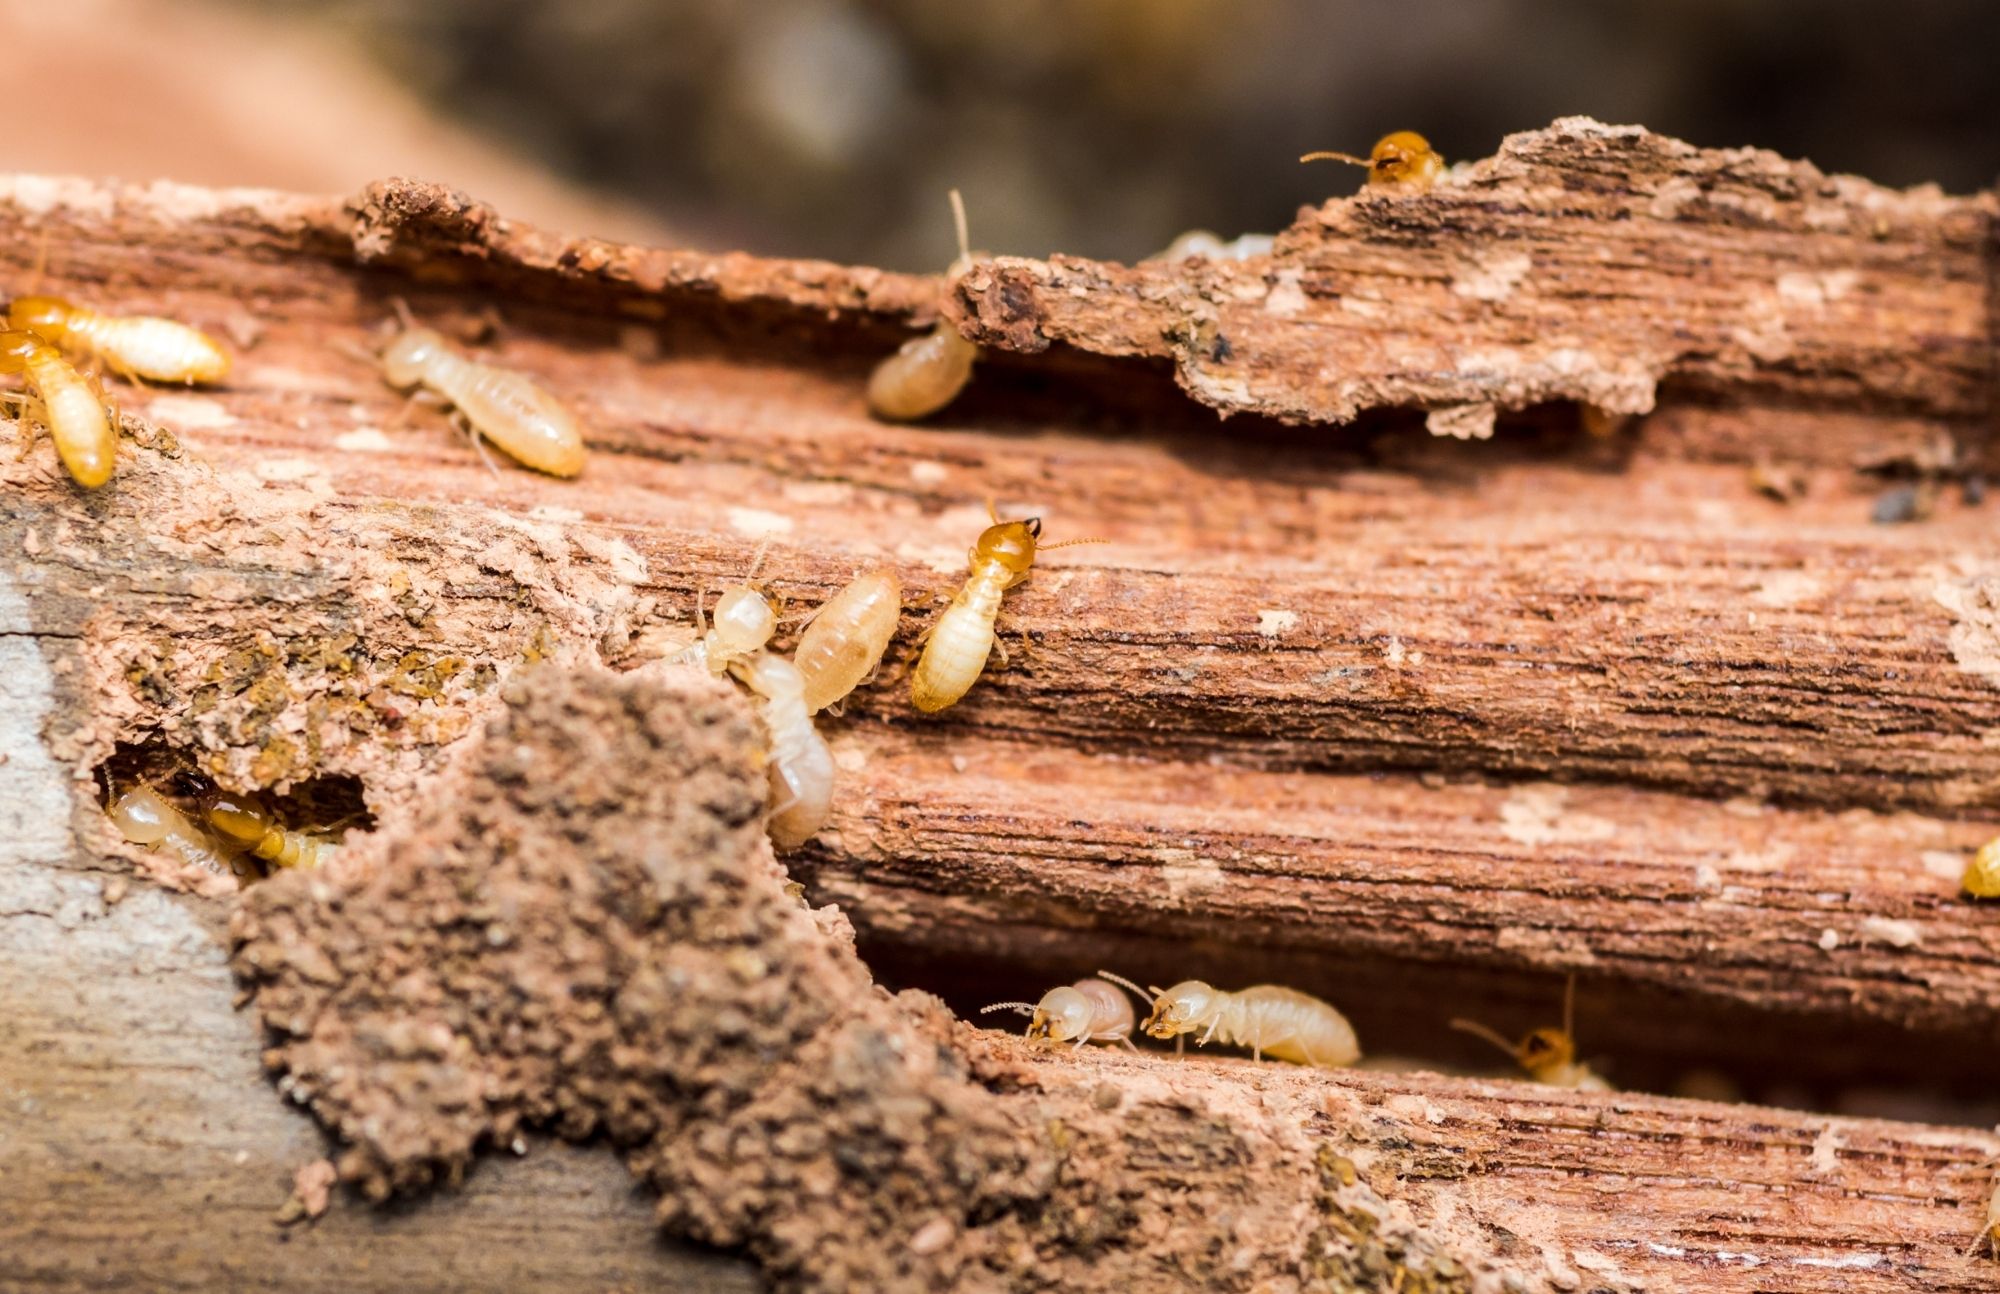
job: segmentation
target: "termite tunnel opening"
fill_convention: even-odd
[[[860,952],[883,987],[934,992],[963,1020],[1020,1033],[1026,1021],[1013,1013],[979,1014],[985,1004],[1013,1000],[1033,1002],[1051,988],[1107,969],[1146,986],[1199,978],[1234,990],[1261,983],[1284,984],[1323,998],[1347,1016],[1360,1036],[1366,1069],[1526,1079],[1491,1043],[1450,1027],[1452,1018],[1474,1019],[1514,1042],[1533,1028],[1561,1025],[1566,974],[1341,953],[1171,939],[1128,930],[1030,929],[937,932],[914,939],[904,930],[876,927],[855,911]],[[1754,1010],[1741,1004],[1585,971],[1577,976],[1574,1026],[1578,1057],[1619,1089],[1832,1114],[1990,1127],[2000,1116],[1990,1077],[1990,1039],[1981,1033],[1906,1029],[1878,1020]],[[1135,1036],[1139,1046],[1171,1059],[1172,1044]],[[1233,1057],[1237,1049],[1210,1046],[1208,1052]],[[808,897],[821,903],[805,867]]]
[[[347,774],[329,774],[298,781],[283,795],[265,791],[233,795],[202,768],[197,754],[156,739],[138,743],[121,743],[94,771],[100,805],[130,843],[166,854],[176,862],[232,872],[243,884],[253,883],[270,874],[275,864],[215,825],[210,811],[223,803],[256,809],[270,828],[294,835],[315,846],[337,845],[351,833],[371,831],[376,823],[367,807],[362,779]],[[142,803],[126,799],[136,793],[146,797]]]

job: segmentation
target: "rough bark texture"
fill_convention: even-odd
[[[661,1218],[676,1232],[750,1250],[782,1286],[818,1289],[1293,1287],[1423,1290],[1621,1288],[1683,1279],[1707,1289],[1981,1287],[1986,1275],[1948,1256],[1963,1232],[1962,1211],[1938,1206],[1943,1179],[1983,1193],[1983,1135],[1781,1114],[1639,1097],[1593,1099],[1506,1085],[1322,1074],[1235,1062],[1041,1051],[955,1021],[925,993],[890,996],[870,983],[843,916],[794,898],[760,831],[764,783],[747,708],[725,686],[675,671],[625,677],[545,666],[509,684],[511,707],[435,790],[432,808],[318,874],[291,873],[253,889],[232,926],[236,963],[277,1041],[267,1061],[347,1146],[340,1172],[373,1198],[459,1175],[478,1146],[551,1124],[569,1138],[604,1133],[661,1194]],[[1754,1208],[1730,1221],[1750,1188],[1783,1192],[1784,1222]],[[1701,1183],[1686,1179],[1688,1144],[1703,1145]],[[1616,1179],[1597,1164],[1612,1143],[1620,1146]],[[1546,1183],[1571,1171],[1589,1181],[1581,1190]]]
[[[552,658],[640,669],[686,631],[695,595],[742,576],[760,545],[777,590],[809,603],[866,564],[895,565],[916,604],[884,672],[828,727],[843,771],[833,827],[796,862],[811,899],[838,899],[876,970],[970,1006],[1039,991],[1114,955],[1130,974],[1296,982],[1350,1011],[1369,1050],[1451,1060],[1445,1017],[1550,1012],[1563,970],[1582,974],[1585,1048],[1650,1087],[1698,1065],[1956,1099],[1990,1090],[1996,938],[1954,877],[2000,807],[2000,583],[1986,514],[1950,491],[1922,525],[1869,524],[1884,465],[1937,481],[1985,460],[1993,422],[1992,202],[1889,192],[1774,160],[1563,122],[1423,197],[1339,199],[1301,219],[1268,262],[1126,267],[991,261],[958,281],[558,239],[435,186],[391,181],[347,204],[258,193],[0,180],[0,252],[17,284],[47,236],[50,288],[112,310],[164,312],[230,336],[242,356],[226,390],[117,391],[128,436],[112,486],[79,496],[42,444],[0,462],[0,721],[0,1007],[54,1063],[0,1069],[30,1103],[0,1103],[29,1171],[0,1175],[0,1253],[38,1246],[37,1281],[63,1289],[181,1255],[190,1285],[229,1271],[334,1289],[363,1245],[414,1284],[458,1285],[425,1262],[462,1253],[472,1278],[740,1281],[742,1269],[648,1247],[611,1202],[507,1269],[506,1200],[594,1182],[586,1159],[469,1176],[487,1211],[427,1199],[391,1216],[340,1206],[301,1242],[168,1239],[200,1195],[274,1210],[319,1142],[251,1082],[248,1022],[227,1013],[216,935],[235,885],[113,840],[93,772],[124,745],[175,749],[233,788],[356,778],[381,828],[348,874],[274,882],[251,893],[241,954],[286,1083],[335,1129],[349,1181],[406,1186],[463,1171],[474,1147],[534,1125],[617,1140],[682,1234],[748,1249],[782,1282],[1225,1286],[1844,1289],[1973,1288],[1991,1138],[1968,1131],[1400,1074],[1317,1075],[1203,1058],[1044,1055],[953,1023],[932,1000],[876,991],[838,928],[789,899],[748,817],[742,712],[653,678],[528,683]],[[532,372],[583,413],[594,458],[580,483],[498,471],[354,356],[400,300],[495,360]],[[1105,546],[1050,554],[1000,619],[1015,658],[939,721],[914,716],[903,680],[926,609],[955,586],[987,492]],[[966,396],[926,427],[880,426],[860,406],[866,370],[939,303],[991,349]],[[74,1222],[82,1073],[121,1127],[232,1114],[248,1187],[219,1164],[169,1192],[184,1133],[127,1136],[83,1199],[133,1221],[98,1234]],[[1565,408],[1533,407],[1478,444],[1426,435],[1418,410],[1573,399],[1630,409],[1656,412],[1606,439]],[[1809,492],[1788,505],[1755,494],[1743,467],[1760,457],[1804,474]],[[501,692],[518,675],[534,722],[507,715]]]
[[[1492,413],[1555,400],[1583,402],[1612,415],[1650,413],[1665,380],[1775,403],[1914,414],[1977,425],[1990,416],[1995,370],[1990,292],[1993,203],[1944,197],[1934,189],[1894,193],[1755,149],[1705,151],[1643,130],[1574,118],[1507,139],[1496,157],[1460,167],[1423,198],[1382,192],[1305,211],[1265,258],[1122,268],[1057,257],[1046,264],[1003,257],[958,280],[951,305],[974,339],[1031,352],[1058,342],[1101,354],[1171,358],[1188,392],[1225,413],[1268,413],[1293,422],[1343,423],[1370,408],[1405,405],[1430,410],[1435,426],[1491,426]]]

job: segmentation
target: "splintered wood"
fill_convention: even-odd
[[[1916,1113],[1985,1094],[2000,1005],[2000,916],[1959,896],[1956,876],[2000,818],[2000,563],[1969,479],[1991,461],[1998,402],[1995,200],[1887,190],[1752,150],[1704,151],[1642,131],[1565,119],[1412,194],[1330,199],[1246,261],[983,260],[952,280],[560,238],[433,184],[385,181],[348,203],[264,193],[0,178],[0,274],[18,288],[47,240],[46,290],[102,310],[176,317],[228,341],[238,362],[226,387],[113,390],[124,417],[116,478],[85,496],[42,447],[0,460],[0,727],[25,714],[0,775],[24,821],[0,843],[0,1008],[21,1043],[0,1053],[0,1141],[34,1150],[0,1181],[0,1253],[36,1252],[50,1288],[170,1267],[201,1287],[261,1262],[296,1289],[337,1289],[368,1255],[419,1279],[410,1218],[494,1284],[532,1203],[597,1180],[566,1158],[522,1188],[473,1166],[475,1148],[535,1127],[612,1133],[680,1235],[741,1248],[784,1288],[1635,1289],[1866,1291],[1988,1289],[1991,1260],[1973,1257],[2000,1140],[1970,1129],[1400,1073],[1312,1073],[1194,1054],[1053,1053],[951,1020],[932,998],[875,995],[847,935],[895,986],[944,990],[961,1015],[1095,972],[1296,986],[1351,1016],[1366,1054],[1472,1058],[1450,1017],[1550,1025],[1576,972],[1582,1059],[1661,1091],[1707,1065],[1741,1081],[1906,1088]],[[744,579],[759,551],[772,590],[805,608],[868,568],[894,573],[910,605],[880,673],[820,723],[837,769],[831,823],[790,865],[821,910],[808,921],[733,799],[749,711],[663,680],[661,659],[694,636],[694,600]],[[119,748],[155,744],[241,792],[356,777],[380,826],[339,870],[236,887],[117,840],[94,771]],[[174,1120],[229,1121],[276,1212],[322,1144],[255,1075],[257,1032],[229,1011],[220,931],[232,910],[282,1088],[336,1129],[342,1178],[372,1192],[458,1176],[500,1181],[484,1213],[424,1199],[391,1216],[333,1204],[306,1259],[249,1227],[189,1224],[227,1177],[177,1174]],[[576,410],[590,455],[577,482],[486,466],[442,416],[408,411],[371,361],[401,303],[468,353],[526,375]],[[1108,544],[1045,554],[997,620],[1010,659],[935,719],[908,705],[918,635],[960,583],[991,492],[1006,513]],[[630,1214],[595,1204],[566,1214],[559,1253],[515,1275],[567,1285],[747,1279],[745,1267],[632,1247]],[[883,425],[864,406],[873,364],[941,316],[986,350],[965,393],[924,425]],[[1897,480],[1937,496],[1921,523],[1874,524],[1875,495]],[[577,1008],[563,966],[646,989]],[[105,1140],[103,1183],[81,1187],[68,1150]],[[75,1012],[50,1009],[51,986],[103,982]],[[167,1264],[163,1237],[193,1225],[196,1262]],[[575,812],[603,857],[563,856]],[[697,711],[721,753],[686,764]],[[79,1228],[51,1200],[131,1223]],[[711,787],[700,813],[672,797],[677,778]]]

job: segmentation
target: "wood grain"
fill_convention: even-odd
[[[47,667],[32,689],[14,672],[2,776],[42,760],[0,888],[0,1006],[28,1042],[0,1109],[21,1172],[0,1173],[0,1253],[32,1250],[42,1286],[86,1288],[106,1269],[348,1288],[355,1269],[424,1286],[442,1253],[488,1283],[744,1281],[743,1267],[656,1247],[605,1161],[556,1152],[474,1172],[471,1195],[379,1215],[343,1208],[289,1242],[261,1239],[297,1165],[325,1148],[258,1078],[254,1031],[231,1012],[212,931],[228,887],[171,899],[140,878],[108,913],[96,893],[137,859],[104,832],[90,773],[121,742],[175,745],[236,785],[350,774],[385,821],[418,800],[512,669],[558,649],[636,667],[686,628],[692,600],[764,559],[776,588],[806,605],[868,563],[895,565],[916,604],[885,672],[830,724],[844,776],[834,827],[800,863],[817,897],[841,901],[882,963],[971,979],[990,961],[1023,975],[1109,950],[1310,979],[1333,996],[1342,967],[1472,1002],[1583,974],[1595,1045],[1647,1056],[1640,1002],[1678,1011],[1654,1058],[1734,1020],[1809,1077],[1860,1072],[1796,1043],[1867,1040],[1872,1078],[1922,1088],[1933,1061],[1964,1081],[1994,1027],[1995,936],[1946,875],[2000,811],[2000,594],[1986,514],[1948,490],[1933,519],[1895,528],[1867,520],[1883,462],[1953,476],[1988,452],[1992,422],[1991,201],[1885,192],[1771,159],[1559,124],[1420,202],[1338,201],[1304,216],[1266,266],[986,262],[952,285],[864,269],[624,247],[535,231],[437,186],[389,182],[352,201],[16,178],[0,181],[0,265],[15,286],[48,233],[50,287],[107,308],[174,314],[230,337],[242,360],[227,390],[126,392],[120,479],[90,498],[72,492],[47,450],[0,458],[1,644]],[[1753,1107],[1567,1095],[1418,1075],[1300,1076],[1239,1066],[1020,1055],[1022,1082],[1141,1066],[1149,1081],[1383,1110],[1381,1194],[1468,1219],[1495,1254],[1532,1232],[1549,1243],[1548,1288],[1978,1289],[1985,1269],[1960,1257],[1984,1198],[1984,1135],[1912,1124],[1825,1121]],[[455,431],[402,403],[350,349],[370,343],[398,297],[487,356],[535,374],[587,416],[593,460],[579,484],[485,468]],[[1014,658],[939,721],[909,711],[902,680],[927,610],[956,585],[987,494],[1045,517],[1051,538],[1103,535],[1109,544],[1053,554],[1000,618]],[[938,304],[993,349],[965,398],[928,426],[882,427],[860,407],[866,370]],[[1422,412],[1487,402],[1502,411],[1495,440],[1466,444],[1425,435]],[[1812,488],[1790,506],[1754,494],[1741,464],[1768,453],[1800,467]],[[1609,440],[1549,400],[1659,411]],[[504,1241],[554,1194],[578,1203],[526,1245]],[[1466,357],[1510,347],[1496,386]],[[95,1170],[80,1148],[106,1125],[119,1131]],[[194,1227],[204,1199],[236,1225]]]

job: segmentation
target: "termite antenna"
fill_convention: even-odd
[[[746,583],[754,580],[759,569],[773,542],[772,537],[766,536],[754,552],[752,562],[745,579]]]
[[[1101,537],[1088,537],[1066,540],[1054,543],[1045,543],[1037,545],[1039,551],[1045,551],[1074,546],[1109,543],[1108,539]]]
[[[1333,160],[1366,168],[1372,165],[1368,160],[1344,152],[1326,151],[1313,151],[1299,157],[1301,164],[1319,160]]]
[[[418,325],[414,316],[407,304],[401,297],[397,296],[391,299],[392,306],[401,322],[406,329],[415,329]]]
[[[961,194],[957,188],[952,188],[948,196],[952,208],[959,255],[958,266],[970,265],[971,257],[969,247],[968,223],[965,208]]]
[[[1121,987],[1149,1001],[1158,995],[1159,990],[1154,990],[1149,994],[1140,988],[1140,986],[1131,980],[1106,970],[1098,970],[1097,976]]]
[[[994,524],[1000,524],[1000,519],[997,510],[997,500],[995,495],[990,491],[985,494],[985,501],[990,521]]]
[[[1479,1037],[1495,1046],[1510,1057],[1516,1056],[1515,1046],[1491,1028],[1478,1022],[1462,1018],[1454,1018],[1449,1022],[1451,1028]]]
[[[980,1013],[984,1014],[999,1010],[1010,1009],[1022,1013],[1032,1015],[1035,1009],[1034,1004],[1023,1002],[1001,1002],[982,1007]]]
[[[381,363],[380,355],[348,339],[343,338],[333,340],[329,344],[332,348],[373,367],[379,367]]]

